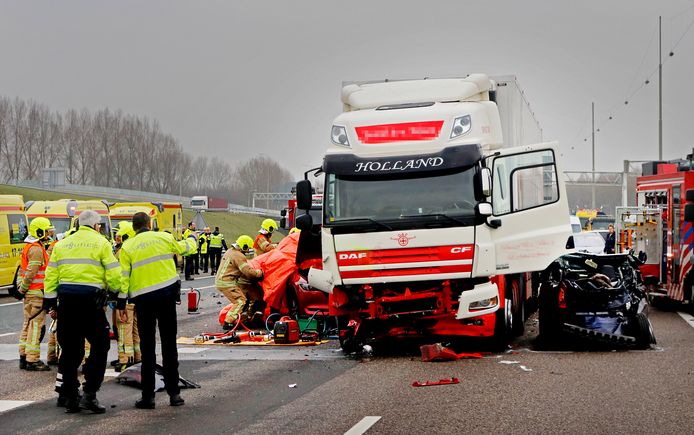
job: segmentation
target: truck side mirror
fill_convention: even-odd
[[[694,204],[686,204],[684,208],[684,221],[687,222],[694,222]]]
[[[309,231],[311,230],[313,226],[312,217],[310,214],[305,214],[297,217],[295,221],[295,225],[299,230],[304,231]]]
[[[480,176],[481,186],[481,191],[484,196],[487,197],[491,196],[492,192],[492,173],[490,168],[483,167],[480,172],[481,178]]]
[[[280,220],[280,224],[279,224],[281,228],[286,229],[287,221],[285,217],[282,217]]]
[[[283,217],[285,217],[287,214],[287,209],[282,209],[280,212],[280,216]]]
[[[492,204],[488,202],[483,202],[476,205],[476,213],[480,216],[487,217],[492,215],[493,213]]]
[[[567,242],[565,246],[566,249],[575,249],[575,244],[573,235],[571,235],[567,240]]]
[[[309,180],[302,180],[297,183],[296,190],[297,208],[303,210],[310,210],[312,203],[312,189],[311,184]]]

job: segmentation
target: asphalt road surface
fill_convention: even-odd
[[[134,403],[141,393],[133,387],[121,386],[108,377],[98,396],[108,411],[103,416],[84,413],[68,415],[55,406],[54,372],[32,373],[17,369],[16,343],[21,322],[21,305],[2,305],[13,301],[2,299],[0,308],[0,433],[36,433],[50,431],[65,433],[343,433],[393,434],[436,433],[694,433],[694,317],[683,312],[651,309],[651,319],[659,343],[655,349],[646,351],[552,352],[534,351],[533,342],[537,332],[535,319],[528,319],[525,335],[516,340],[508,351],[481,359],[439,363],[422,363],[418,354],[405,348],[391,349],[377,356],[357,358],[344,356],[335,342],[313,347],[271,348],[180,346],[181,375],[202,385],[200,389],[182,391],[186,406],[171,408],[164,393],[159,393],[156,410],[135,410]],[[184,305],[179,308],[179,336],[193,336],[203,331],[216,331],[218,310],[227,302],[216,295],[211,278],[199,278],[182,286],[202,289],[201,313],[189,316]],[[412,382],[458,377],[460,384],[415,388]]]

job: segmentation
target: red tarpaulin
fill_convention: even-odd
[[[300,233],[296,232],[287,236],[281,240],[276,248],[249,261],[249,263],[252,267],[262,269],[264,273],[264,278],[261,284],[264,294],[264,300],[270,307],[278,309],[281,307],[281,300],[285,293],[285,286],[287,279],[297,271],[296,258],[297,249]]]

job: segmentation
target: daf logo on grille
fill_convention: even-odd
[[[391,240],[396,240],[400,246],[407,246],[409,242],[409,240],[416,238],[416,236],[410,236],[406,233],[399,233],[396,237],[392,237]]]
[[[339,254],[339,259],[342,260],[354,260],[358,259],[365,258],[367,257],[367,253],[363,252],[359,253],[343,253]]]

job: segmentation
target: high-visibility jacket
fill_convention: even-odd
[[[228,288],[237,286],[240,280],[245,281],[240,284],[246,284],[248,280],[262,278],[264,272],[260,269],[255,269],[248,263],[244,254],[239,250],[232,247],[223,256],[215,278],[215,286],[218,288]]]
[[[258,234],[255,239],[254,244],[254,248],[256,256],[261,254],[266,253],[272,250],[276,247],[276,244],[271,243],[269,239],[271,235]]]
[[[222,248],[223,244],[224,237],[222,233],[213,233],[209,236],[210,240],[209,247],[212,248]]]
[[[188,228],[183,232],[183,237],[181,238],[185,239],[188,238],[193,231],[189,228]]]
[[[169,286],[180,280],[173,258],[173,254],[188,255],[192,247],[190,238],[177,242],[171,234],[165,232],[143,231],[125,241],[120,251],[120,262],[122,270],[121,287],[131,299]]]
[[[182,255],[186,256],[191,256],[197,254],[198,250],[198,242],[197,238],[194,233],[192,233],[182,241],[185,243],[181,246],[184,246],[187,252]]]
[[[120,265],[113,254],[111,243],[99,233],[87,226],[83,226],[67,239],[64,239],[54,245],[46,270],[44,286],[44,299],[54,299],[60,294],[93,294],[105,288],[118,295],[119,305],[124,304],[127,294],[121,291],[120,272]]]
[[[45,271],[49,261],[49,256],[41,242],[37,241],[28,243],[24,246],[21,257],[21,264],[19,274],[19,281],[20,291],[29,296],[43,296],[43,292],[45,277]]]
[[[201,234],[198,240],[201,255],[202,254],[207,254],[208,242],[208,238],[206,234]]]

